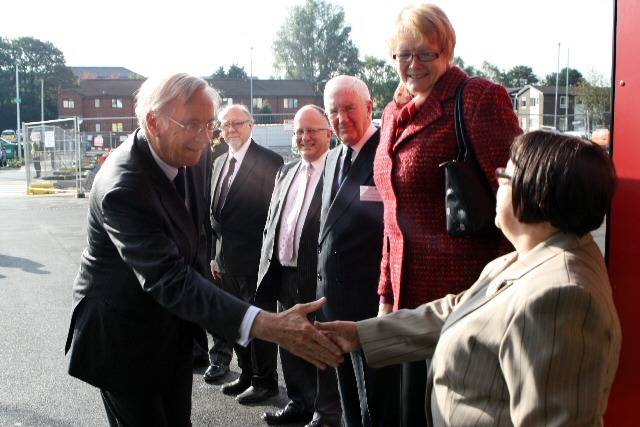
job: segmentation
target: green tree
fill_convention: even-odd
[[[365,56],[361,69],[358,75],[367,85],[372,96],[373,106],[374,110],[382,110],[388,102],[392,100],[394,92],[399,83],[399,78],[394,67],[389,64],[384,60],[373,56]]]
[[[341,74],[356,75],[360,69],[360,62],[358,58],[358,49],[350,38],[351,27],[345,24],[344,17],[344,9],[340,6],[321,0],[306,0],[303,5],[293,6],[289,11],[289,15],[278,31],[272,47],[274,55],[274,67],[277,73],[291,79],[302,79],[311,83],[317,94],[321,94],[327,81],[333,76]]]
[[[243,67],[241,67],[236,64],[232,64],[228,69],[228,71],[225,71],[224,67],[220,66],[209,78],[216,79],[248,79],[248,76]]]
[[[538,83],[539,79],[533,72],[532,68],[528,66],[522,65],[517,65],[510,69],[506,74],[506,78],[503,84],[508,87],[521,87],[529,84],[533,84]]]
[[[480,69],[484,77],[497,83],[505,85],[507,81],[506,74],[497,66],[487,61],[483,61]]]
[[[485,77],[481,70],[476,69],[473,65],[465,66],[465,62],[464,61],[461,57],[457,56],[455,57],[454,58],[454,65],[455,65],[462,69],[466,73],[470,76],[474,76]]]
[[[602,75],[595,72],[590,72],[587,78],[583,78],[577,85],[576,90],[577,101],[584,105],[585,111],[590,119],[589,129],[600,127],[606,127],[608,124],[608,119],[611,108],[611,89]]]
[[[584,79],[582,75],[578,70],[569,67],[569,86],[578,86]],[[547,74],[544,80],[543,84],[549,86],[556,86],[556,78],[557,72],[552,72],[554,73]],[[566,86],[566,75],[567,69],[566,67],[561,70],[559,74],[558,85],[562,87]]]
[[[45,42],[29,37],[23,37],[16,39],[0,39],[0,128],[15,128],[16,124],[15,89],[15,67],[17,63],[19,73],[21,106],[21,120],[25,122],[34,121],[39,121],[41,117],[41,102],[40,98],[41,80],[44,80],[44,110],[45,120],[58,118],[57,101],[59,86],[72,84],[76,81],[70,69],[66,67],[63,53],[49,42]]]

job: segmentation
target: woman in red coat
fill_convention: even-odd
[[[403,106],[393,100],[383,111],[381,138],[374,164],[374,177],[384,205],[384,241],[379,288],[380,300],[379,316],[401,308],[413,308],[451,293],[459,293],[473,283],[484,266],[509,248],[499,236],[466,238],[452,237],[447,234],[445,216],[444,171],[439,165],[457,157],[457,141],[454,126],[454,102],[457,87],[469,77],[464,71],[453,65],[455,33],[446,15],[437,6],[425,4],[403,8],[396,21],[396,33],[389,42],[389,49],[396,65],[403,89],[408,91],[411,100]],[[479,77],[470,81],[465,87],[463,100],[465,126],[475,154],[483,172],[493,189],[497,189],[493,171],[508,161],[510,144],[521,133],[511,100],[504,87]],[[427,367],[422,361],[403,366],[403,425],[414,426],[424,424],[424,395]]]

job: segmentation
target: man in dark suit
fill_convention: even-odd
[[[141,127],[111,154],[96,177],[91,193],[88,220],[88,245],[82,255],[74,287],[74,305],[65,351],[70,351],[69,374],[100,389],[110,425],[190,426],[193,329],[195,323],[228,339],[246,345],[253,336],[279,343],[321,367],[324,362],[337,365],[339,351],[326,342],[326,338],[310,325],[306,317],[310,311],[322,305],[320,301],[277,315],[263,311],[222,291],[198,273],[198,252],[204,246],[201,203],[202,183],[194,169],[211,136],[218,94],[202,79],[184,74],[177,74],[161,79],[147,79],[137,94],[136,112]],[[287,335],[296,335],[298,340],[310,339],[300,346]],[[329,347],[326,351],[315,342]]]
[[[379,140],[379,131],[372,124],[372,103],[367,86],[359,79],[349,76],[338,76],[328,81],[324,93],[324,104],[334,131],[342,143],[328,153],[324,174],[318,261],[318,296],[326,296],[328,301],[321,314],[327,320],[360,320],[376,316],[378,308],[377,287],[380,269],[383,227],[383,207],[373,180],[373,160]],[[399,414],[396,396],[399,392],[399,367],[372,369],[366,365],[361,352],[351,353],[351,360],[343,362],[337,369],[338,381],[344,418],[348,426],[368,426],[397,425]]]
[[[253,121],[248,109],[241,105],[232,105],[224,108],[218,115],[223,137],[229,147],[228,153],[214,160],[211,184],[211,222],[213,231],[214,245],[211,262],[211,269],[214,279],[218,280],[222,289],[246,302],[252,301],[255,295],[263,231],[277,171],[283,163],[281,156],[257,144],[251,137]],[[229,395],[237,395],[238,402],[243,404],[260,402],[278,393],[277,373],[253,374],[250,348],[239,345],[234,345],[220,337],[214,337],[212,364],[205,376],[213,371],[226,371],[234,349],[241,372],[239,379],[223,385],[222,392]]]
[[[308,105],[301,108],[294,117],[294,141],[301,158],[284,165],[278,173],[265,228],[261,254],[255,305],[261,308],[274,311],[279,300],[281,312],[299,303],[306,303],[315,300],[317,267],[317,243],[319,230],[322,189],[322,175],[332,133],[323,109],[314,105]],[[263,420],[271,425],[313,421],[330,425],[340,425],[341,412],[335,374],[332,370],[321,371],[328,377],[325,383],[334,385],[318,392],[315,367],[280,347],[280,358],[289,401],[285,408],[274,412],[267,412],[262,415]],[[252,350],[262,349],[254,353],[254,374],[265,376],[276,370],[276,345],[255,340]]]

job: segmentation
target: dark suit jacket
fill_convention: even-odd
[[[373,177],[373,161],[379,141],[379,131],[376,132],[363,147],[353,163],[346,179],[331,201],[331,192],[339,171],[340,146],[329,151],[325,164],[319,242],[317,297],[327,296],[328,302],[323,309],[324,316],[329,320],[359,320],[376,316],[378,308],[377,286],[379,277],[383,229],[383,207],[381,202],[360,201],[360,186],[374,186]]]
[[[280,281],[280,264],[277,257],[277,245],[282,211],[292,182],[301,164],[301,159],[285,164],[276,175],[275,186],[269,209],[269,213],[265,227],[258,274],[258,284],[256,300],[266,293],[277,299]],[[297,302],[309,302],[315,299],[317,266],[317,244],[320,220],[320,210],[322,191],[322,177],[318,183],[309,206],[300,237],[297,262],[298,286],[296,295],[290,295],[291,299]]]
[[[110,155],[98,174],[91,192],[88,219],[88,245],[81,257],[80,268],[74,286],[74,308],[65,351],[71,349],[69,371],[71,375],[102,389],[117,391],[145,390],[171,387],[172,376],[163,373],[175,372],[180,364],[191,364],[191,354],[193,322],[232,341],[237,339],[240,324],[247,309],[247,304],[221,291],[198,273],[198,249],[203,245],[201,197],[192,197],[190,214],[175,188],[153,158],[146,140],[138,131]],[[187,168],[186,177],[191,197],[204,190],[194,168]]]
[[[263,231],[273,190],[276,173],[283,163],[282,157],[270,150],[259,145],[251,140],[250,145],[232,183],[219,219],[214,217],[215,207],[215,191],[219,181],[225,178],[220,175],[229,156],[228,153],[219,157],[214,161],[211,183],[211,207],[210,211],[214,240],[214,250],[212,254],[221,272],[235,276],[257,276]]]

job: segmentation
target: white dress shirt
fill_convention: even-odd
[[[241,166],[243,160],[249,147],[252,142],[251,137],[243,144],[238,151],[234,151],[230,144],[229,147],[228,157],[222,170],[220,175],[220,179],[218,179],[216,190],[213,196],[216,198],[214,206],[218,207],[217,206],[220,193],[220,188],[224,180],[223,177],[225,177],[229,169],[229,165],[231,158],[235,158],[236,162],[233,174],[230,177],[228,183],[229,188],[230,188]]]

